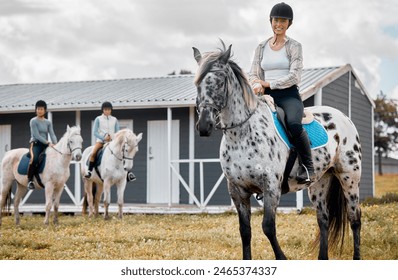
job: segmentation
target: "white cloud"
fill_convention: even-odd
[[[197,1],[175,0],[120,0],[116,1],[98,0],[64,0],[56,1],[34,0],[23,0],[0,3],[0,35],[2,39],[0,46],[0,84],[26,82],[46,82],[72,80],[119,78],[166,75],[174,70],[187,69],[195,72],[197,66],[192,56],[191,46],[197,46],[202,52],[219,48],[218,38],[222,38],[226,44],[232,44],[235,59],[245,70],[249,69],[254,49],[260,40],[272,35],[268,18],[271,7],[279,1],[249,0],[207,0]],[[394,32],[398,23],[398,7],[393,0],[368,1],[356,0],[317,0],[290,0],[288,2],[295,11],[294,25],[288,30],[288,35],[301,42],[303,46],[305,67],[318,67],[351,64],[370,94],[375,95],[380,91],[382,59],[398,59],[398,39]]]
[[[393,98],[397,100],[398,100],[398,84],[392,91],[390,95],[392,99]]]

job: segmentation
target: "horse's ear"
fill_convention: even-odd
[[[142,133],[140,133],[138,134],[136,140],[137,138],[137,145],[142,139]]]
[[[197,48],[193,47],[192,48],[194,52],[194,57],[198,64],[199,64],[202,58],[202,56],[200,52]]]
[[[230,58],[231,54],[232,43],[227,50],[228,51],[225,51],[223,55],[220,57],[220,61],[225,64],[227,63]]]
[[[67,131],[69,134],[70,130],[70,127],[68,123],[67,127]]]

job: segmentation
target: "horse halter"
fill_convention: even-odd
[[[223,130],[223,132],[225,132],[230,129],[236,128],[241,126],[248,121],[251,117],[256,111],[259,105],[259,103],[257,100],[256,108],[252,111],[251,112],[249,108],[249,113],[246,119],[235,125],[227,126],[222,127],[219,120],[220,119],[220,115],[223,109],[227,108],[229,98],[228,83],[228,79],[226,75],[225,79],[224,86],[225,97],[226,96],[224,104],[218,108],[215,104],[207,102],[207,101],[202,102],[197,105],[197,113],[199,116],[200,112],[199,108],[204,108],[209,107],[213,109],[217,112],[216,115],[216,124],[215,128]],[[224,70],[214,70],[212,71],[208,71],[211,72],[221,72]],[[216,93],[219,95],[221,94]]]
[[[228,104],[228,97],[229,95],[228,88],[225,88],[227,85],[228,80],[227,77],[225,77],[223,93],[226,89],[226,98],[224,98],[225,102],[220,106],[218,106],[213,103],[207,102],[209,101],[204,101],[198,104],[197,107],[197,112],[199,116],[200,110],[198,109],[202,109],[208,107],[209,107],[213,109],[217,112],[217,118],[218,116],[224,108],[226,108]],[[211,72],[215,73],[216,72],[223,72],[223,70],[212,70],[214,71],[209,71],[209,73]],[[216,94],[221,96],[221,94],[218,93]]]

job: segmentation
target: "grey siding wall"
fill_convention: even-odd
[[[355,83],[352,83],[351,92],[351,118],[355,125],[358,131],[360,138],[362,150],[362,171],[360,187],[360,199],[362,200],[368,197],[373,196],[373,179],[374,175],[373,170],[373,157],[372,152],[373,148],[372,141],[373,136],[372,133],[372,127],[373,123],[372,116],[372,111],[373,109],[367,97],[361,92],[359,88],[355,87]],[[354,81],[354,78],[351,80]]]
[[[195,158],[200,159],[210,159],[219,158],[219,150],[220,144],[222,137],[222,130],[215,130],[210,137],[200,137],[196,131],[195,134]],[[222,173],[220,163],[204,163],[204,173],[205,175],[204,182],[206,190],[205,191],[205,198],[207,196],[218,179]],[[210,201],[209,205],[230,205],[231,201],[228,193],[226,179],[224,179]],[[195,176],[195,195],[199,198],[200,193],[200,185],[199,176]],[[195,175],[199,175],[200,173],[199,166],[200,165],[196,164],[195,169]]]
[[[322,105],[326,106],[330,106],[335,108],[341,111],[348,116],[349,106],[348,88],[349,78],[348,73],[339,78],[333,82],[329,84],[322,89]]]

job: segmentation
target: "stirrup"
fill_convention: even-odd
[[[35,185],[33,181],[29,181],[27,187],[29,190],[34,190],[35,189]]]
[[[136,179],[136,177],[133,172],[131,172],[131,171],[127,173],[127,181],[131,182],[129,181],[135,181]]]
[[[304,168],[305,173],[306,177],[306,178],[300,176],[305,175],[303,174],[297,174],[296,179],[298,184],[308,184],[312,182],[312,181],[309,170],[307,168],[304,164],[301,164],[300,167]]]
[[[87,178],[91,178],[92,174],[91,171],[88,170],[85,175],[84,177]]]

